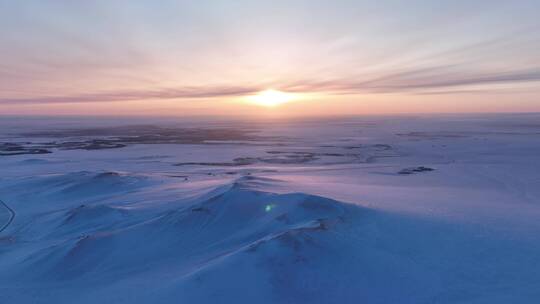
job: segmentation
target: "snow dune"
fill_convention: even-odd
[[[528,248],[527,244],[495,237],[479,238],[468,229],[426,219],[373,210],[305,193],[278,194],[263,191],[284,182],[275,179],[246,176],[218,186],[189,201],[172,202],[158,211],[145,205],[114,203],[67,204],[75,188],[80,193],[98,193],[101,188],[109,195],[128,192],[141,193],[152,184],[150,178],[114,173],[80,172],[21,181],[37,190],[32,194],[57,198],[57,210],[51,210],[49,206],[38,212],[34,211],[28,224],[10,226],[10,234],[17,242],[4,242],[1,266],[2,298],[19,303],[69,303],[75,297],[79,303],[92,303],[109,300],[119,303],[212,303],[219,302],[252,303],[356,303],[360,300],[370,303],[420,303],[435,300],[445,303],[465,301],[483,303],[496,299],[538,296],[529,280],[538,277],[538,270],[525,265],[539,248]],[[518,269],[520,285],[508,286],[505,279]],[[486,281],[492,282],[490,290],[482,288]],[[497,256],[491,257],[489,252],[497,252]],[[478,284],[472,290],[470,284]]]

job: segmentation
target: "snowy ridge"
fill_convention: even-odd
[[[33,242],[38,244],[20,250],[19,263],[11,265],[11,275],[28,281],[43,280],[70,283],[99,279],[110,285],[118,280],[130,280],[134,277],[159,276],[166,270],[168,278],[182,280],[188,285],[191,279],[197,279],[200,272],[205,272],[242,259],[244,255],[257,256],[261,246],[283,247],[293,250],[296,259],[304,259],[298,249],[301,245],[315,246],[317,235],[331,229],[343,221],[347,208],[357,208],[332,200],[302,193],[278,194],[261,191],[265,184],[280,182],[272,179],[247,176],[216,188],[210,198],[201,194],[201,199],[187,205],[180,205],[170,210],[157,214],[143,210],[105,204],[87,204],[40,214],[34,217],[31,223],[13,233],[14,238]],[[133,184],[134,177],[112,173],[96,173],[83,172],[62,177],[46,177],[43,181],[47,186],[46,193],[58,193],[69,194],[75,188],[84,193],[89,189],[115,184],[122,191],[126,184]],[[174,294],[178,288],[172,288]]]

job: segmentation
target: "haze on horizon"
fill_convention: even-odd
[[[325,1],[84,1],[0,1],[0,114],[63,115],[69,114],[102,115],[323,115],[436,112],[540,112],[540,2],[532,0],[504,1]],[[294,97],[290,102],[262,101],[270,108],[246,102],[246,97],[275,90]]]

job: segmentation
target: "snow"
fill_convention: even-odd
[[[246,141],[220,140],[198,144],[135,143],[119,149],[73,150],[52,149],[52,153],[0,156],[0,213],[0,228],[11,218],[9,207],[16,216],[0,234],[0,303],[230,303],[537,303],[540,299],[540,136],[540,115],[505,115],[361,117],[344,120],[268,121],[249,124],[257,136]],[[42,143],[49,139],[20,136],[28,131],[43,130],[50,119],[33,118],[28,125],[20,126],[20,119],[5,119],[0,141]],[[143,123],[178,127],[243,128],[249,123],[240,121],[222,121],[210,124],[204,121],[175,122],[145,119]],[[97,119],[84,121],[84,127],[128,125],[141,125],[140,121],[112,121]],[[79,128],[76,118],[56,121],[53,130]],[[236,164],[234,159],[250,159]]]

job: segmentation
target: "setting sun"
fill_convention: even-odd
[[[288,93],[270,89],[268,90],[262,91],[255,95],[248,96],[247,100],[251,103],[262,106],[270,107],[274,107],[291,101],[296,99],[298,97],[294,94]]]

